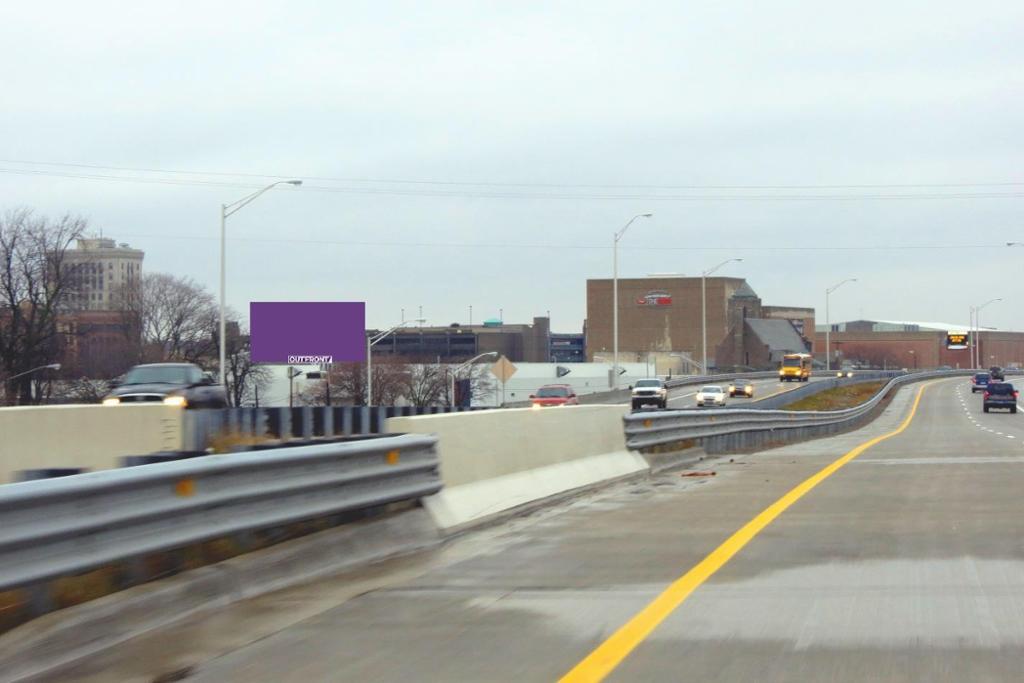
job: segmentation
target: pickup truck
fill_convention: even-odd
[[[1017,401],[1019,393],[1010,382],[989,382],[986,388],[983,399],[983,410],[986,414],[992,409],[1008,409],[1010,413],[1017,413]]]
[[[112,382],[112,389],[102,402],[106,406],[115,406],[136,403],[159,403],[186,408],[227,408],[227,398],[225,388],[214,380],[212,375],[204,372],[197,365],[186,363],[139,364],[128,371],[121,380]]]
[[[667,408],[668,392],[664,382],[660,379],[649,378],[637,380],[631,391],[631,405],[634,410],[639,409],[646,405],[653,405],[661,409]]]

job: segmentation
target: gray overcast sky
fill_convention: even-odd
[[[824,307],[823,288],[849,276],[861,279],[832,296],[833,320],[861,317],[966,322],[968,306],[1001,295],[1006,301],[986,308],[982,323],[1024,330],[1024,251],[985,246],[1023,238],[1024,2],[821,3],[403,2],[288,3],[248,1],[235,3],[8,3],[0,14],[3,89],[0,204],[82,214],[108,235],[147,250],[145,269],[187,274],[216,289],[218,204],[235,200],[264,179],[235,176],[157,174],[18,163],[32,161],[305,178],[307,187],[277,189],[230,219],[228,303],[244,311],[249,300],[366,300],[370,326],[390,326],[422,305],[429,322],[443,324],[498,315],[517,323],[550,310],[556,331],[579,330],[585,311],[585,279],[611,275],[611,234],[635,213],[653,211],[655,218],[634,224],[622,243],[620,275],[672,272],[694,274],[728,257],[745,258],[721,273],[746,277],[766,303]],[[888,185],[1022,182],[1018,185],[812,189],[660,189],[654,186]],[[359,179],[540,184],[544,187],[369,183]],[[60,177],[52,173],[189,181],[179,184]],[[896,199],[896,195],[1018,195],[1013,197]]]

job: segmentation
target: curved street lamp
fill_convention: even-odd
[[[972,363],[975,368],[979,368],[981,365],[980,342],[980,318],[979,314],[982,309],[993,303],[1002,301],[1002,298],[994,298],[978,306],[972,307],[972,320],[976,333],[973,338],[972,351]],[[1016,243],[1008,243],[1009,246]],[[975,332],[972,329],[972,334]]]
[[[490,351],[488,352],[482,353],[467,361],[461,364],[452,370],[450,374],[450,397],[451,405],[454,409],[455,403],[455,383],[457,375],[462,369],[471,365],[482,358],[491,357],[498,357],[498,351]]]
[[[6,399],[6,384],[11,381],[24,376],[29,375],[38,371],[48,369],[57,371],[61,369],[61,363],[54,363],[36,367],[31,369],[11,376],[5,379],[0,386],[4,387],[4,395]]]
[[[225,338],[226,330],[225,314],[226,280],[226,222],[227,218],[246,206],[264,193],[277,186],[283,184],[298,186],[302,185],[302,180],[281,180],[273,183],[230,204],[221,204],[220,241],[220,291],[219,314],[219,376],[221,385],[226,388],[226,342]]]
[[[724,261],[707,270],[702,272],[701,276],[702,298],[702,371],[706,376],[708,374],[707,363],[706,333],[707,327],[706,302],[706,280],[707,276],[712,274],[720,268],[732,262],[742,262],[743,258],[732,258]]]
[[[830,371],[831,367],[831,355],[830,332],[831,327],[830,323],[829,302],[829,295],[843,285],[849,282],[858,282],[857,278],[849,278],[838,283],[831,287],[826,289],[826,371]]]
[[[10,381],[26,375],[28,375],[40,370],[50,369],[53,370],[61,370],[61,363],[55,363],[36,367],[26,371],[19,373],[5,379],[5,381]]]
[[[397,330],[409,323],[422,323],[426,320],[425,319],[404,320],[398,324],[384,331],[371,336],[367,335],[367,374],[366,378],[367,384],[367,397],[366,406],[372,406],[372,347]]]
[[[622,229],[614,233],[613,246],[613,358],[612,389],[618,389],[618,344],[619,340],[618,329],[618,314],[619,310],[618,289],[617,264],[617,249],[619,241],[634,221],[640,218],[649,218],[653,216],[652,212],[634,215],[625,225]]]

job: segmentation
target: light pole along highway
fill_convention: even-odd
[[[830,333],[831,326],[830,324],[829,301],[830,294],[844,284],[851,282],[857,282],[857,278],[848,278],[827,289],[825,293],[826,303],[825,309],[826,313],[826,371],[831,371],[831,356]]]
[[[976,330],[972,330],[972,363],[975,368],[981,368],[980,339],[980,318],[979,314],[982,309],[993,303],[1002,301],[1002,298],[994,298],[978,306],[972,307],[973,317],[973,325]]]
[[[633,216],[625,225],[623,228],[614,234],[613,247],[613,357],[612,384],[611,388],[614,390],[618,388],[618,345],[619,341],[618,326],[618,314],[619,310],[617,264],[617,249],[619,241],[634,221],[640,218],[649,218],[653,216],[652,212]]]
[[[488,352],[482,353],[456,367],[451,371],[450,380],[450,396],[451,406],[455,408],[455,384],[457,375],[462,369],[470,366],[478,360],[489,357],[498,357],[498,351],[490,351]]]
[[[221,204],[220,239],[220,290],[219,313],[219,377],[221,385],[226,388],[226,324],[225,320],[226,296],[226,219],[247,205],[269,190],[281,184],[286,184],[297,186],[302,184],[302,180],[281,180],[273,183],[230,204]]]
[[[707,270],[702,272],[701,277],[702,301],[702,361],[701,370],[705,375],[709,374],[707,364],[707,333],[706,294],[706,278],[722,267],[733,262],[742,262],[743,258],[732,258],[724,261]]]
[[[11,376],[5,379],[0,387],[4,390],[3,392],[5,399],[7,394],[6,384],[14,380],[34,373],[41,370],[53,370],[58,371],[62,368],[60,363],[54,363],[36,367],[31,369]]]
[[[410,323],[423,323],[426,319],[415,319],[408,321],[404,320],[398,324],[386,330],[375,335],[367,335],[367,359],[366,357],[367,371],[366,377],[367,385],[367,395],[366,406],[371,406],[373,398],[372,393],[372,347],[397,330]]]

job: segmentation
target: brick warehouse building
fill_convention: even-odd
[[[833,358],[833,364],[845,362],[873,367],[928,368],[947,366],[954,368],[970,368],[970,349],[947,349],[946,344],[947,331],[964,330],[968,327],[947,324],[860,320],[842,323],[833,323],[830,334]],[[1024,367],[1024,332],[982,330],[978,338],[982,366]],[[825,327],[820,326],[814,336],[814,352],[816,357],[825,360]]]
[[[650,277],[619,280],[619,342],[620,362],[642,362],[653,358],[659,374],[696,371],[702,356],[701,277]],[[814,310],[807,308],[763,306],[760,298],[743,278],[710,277],[706,279],[707,305],[707,342],[709,366],[718,368],[735,367],[768,368],[782,352],[809,351],[810,345],[798,330],[814,330]],[[612,279],[592,279],[587,281],[586,355],[589,361],[611,362],[613,347]]]

